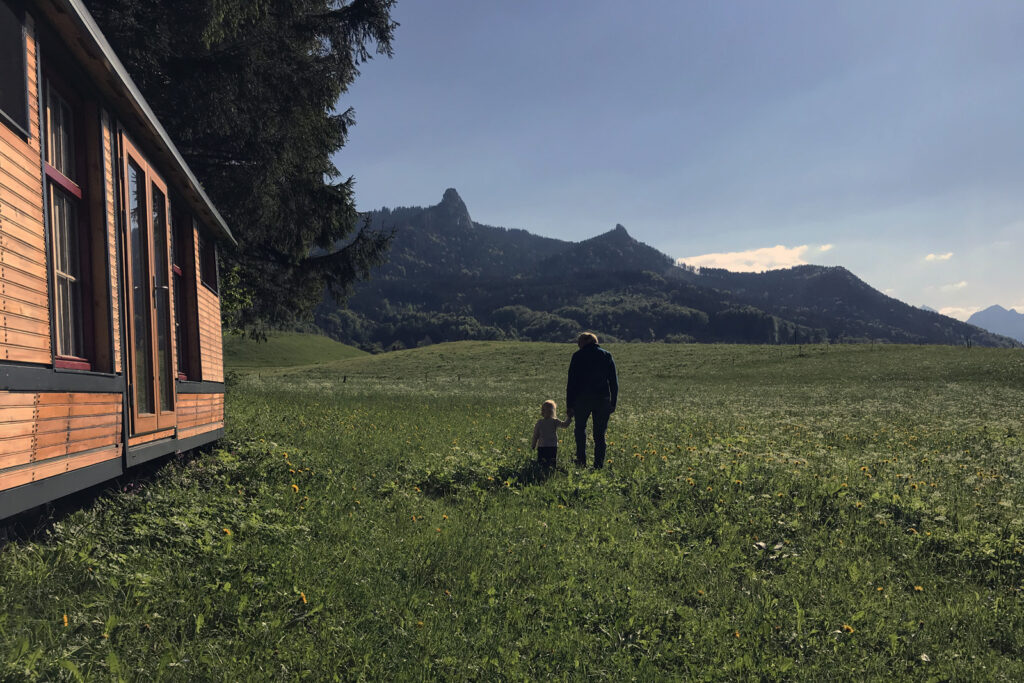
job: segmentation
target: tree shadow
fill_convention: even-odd
[[[103,499],[121,493],[130,493],[149,485],[158,479],[160,471],[170,462],[186,463],[196,459],[210,450],[214,444],[208,444],[182,453],[172,453],[132,467],[119,476],[22,511],[0,521],[0,552],[10,543],[27,543],[44,541],[55,525],[79,511],[87,511]]]
[[[453,495],[468,488],[489,491],[494,491],[506,488],[521,488],[543,484],[557,473],[565,474],[566,470],[560,467],[543,465],[532,459],[522,462],[503,465],[494,470],[487,472],[470,467],[460,468],[452,472],[441,475],[430,474],[416,485],[424,495],[437,499]]]

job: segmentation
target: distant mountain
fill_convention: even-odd
[[[998,305],[993,305],[970,316],[967,322],[996,334],[1010,337],[1024,344],[1024,314],[1012,309],[1006,309]]]
[[[430,207],[412,207],[386,208],[370,213],[371,226],[380,229],[396,229],[396,235],[387,264],[378,271],[376,276],[388,279],[434,279],[453,276],[508,277],[529,271],[543,260],[572,246],[570,242],[535,235],[520,229],[508,229],[480,224],[473,221],[465,204],[454,188],[445,190],[441,203]]]
[[[673,260],[659,251],[632,238],[622,224],[617,224],[613,230],[578,243],[571,243],[563,249],[557,251],[540,262],[537,274],[562,273],[566,274],[592,271],[637,272],[648,271],[658,273],[663,273],[674,267]]]
[[[938,311],[937,310],[926,305],[922,305],[921,304],[920,309],[931,313],[938,313]]]
[[[318,309],[315,323],[334,339],[366,348],[393,348],[460,339],[508,339],[564,341],[589,328],[608,340],[731,342],[747,343],[886,342],[1008,346],[1015,342],[959,321],[910,306],[882,294],[842,267],[803,266],[760,273],[735,273],[718,269],[694,269],[676,266],[669,256],[633,238],[623,226],[577,243],[474,222],[464,201],[455,189],[447,189],[437,206],[386,208],[368,214],[373,227],[396,231],[388,263],[376,271],[372,280],[361,284],[344,307],[327,298]]]

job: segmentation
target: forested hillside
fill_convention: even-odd
[[[697,270],[676,266],[670,257],[634,239],[622,225],[595,237],[576,243],[534,235],[524,230],[488,226],[474,222],[465,203],[454,189],[448,189],[437,206],[382,209],[370,214],[373,228],[395,231],[389,261],[340,308],[328,295],[316,312],[316,325],[339,341],[377,350],[467,339],[553,341],[569,340],[582,329],[593,330],[607,340],[640,341],[757,343],[884,342],[1010,346],[1015,342],[950,318],[912,307],[875,290],[842,267],[805,266],[762,273],[736,273],[712,269]]]

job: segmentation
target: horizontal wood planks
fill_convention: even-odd
[[[119,457],[122,451],[122,395],[114,393],[0,392],[0,491]]]
[[[178,438],[182,439],[223,428],[224,424],[224,394],[178,394]]]
[[[100,116],[100,122],[102,134],[102,150],[104,173],[104,211],[106,220],[105,225],[109,250],[110,282],[110,290],[113,294],[114,302],[112,314],[113,348],[113,369],[115,373],[122,373],[120,319],[120,295],[119,266],[117,251],[115,176],[116,160],[113,147],[113,134],[111,121],[108,112],[104,110]]]
[[[36,48],[33,29],[30,22],[27,33],[27,64],[29,79],[29,140],[25,141],[6,126],[0,125],[0,360],[42,363],[51,362],[45,234],[43,218],[43,199],[44,193],[40,162],[38,83],[36,76]]]
[[[130,447],[132,447],[168,438],[171,438],[175,436],[175,428],[171,428],[136,436],[130,436],[128,442]]]
[[[223,382],[224,375],[223,368],[222,334],[220,304],[218,296],[202,284],[197,286],[198,296],[199,335],[202,379],[206,381]]]

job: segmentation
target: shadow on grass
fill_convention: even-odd
[[[169,454],[130,468],[120,476],[41,504],[0,520],[0,551],[10,543],[35,542],[44,540],[54,525],[81,510],[88,510],[108,496],[135,491],[158,481],[160,471],[170,462],[190,462],[213,448],[215,444],[206,445],[178,454]]]
[[[467,488],[487,490],[498,490],[504,488],[519,488],[543,484],[555,475],[566,472],[565,468],[542,466],[533,459],[516,465],[503,465],[492,471],[486,472],[478,468],[467,467],[441,473],[431,473],[417,485],[425,495],[435,498],[441,498],[452,495]]]

